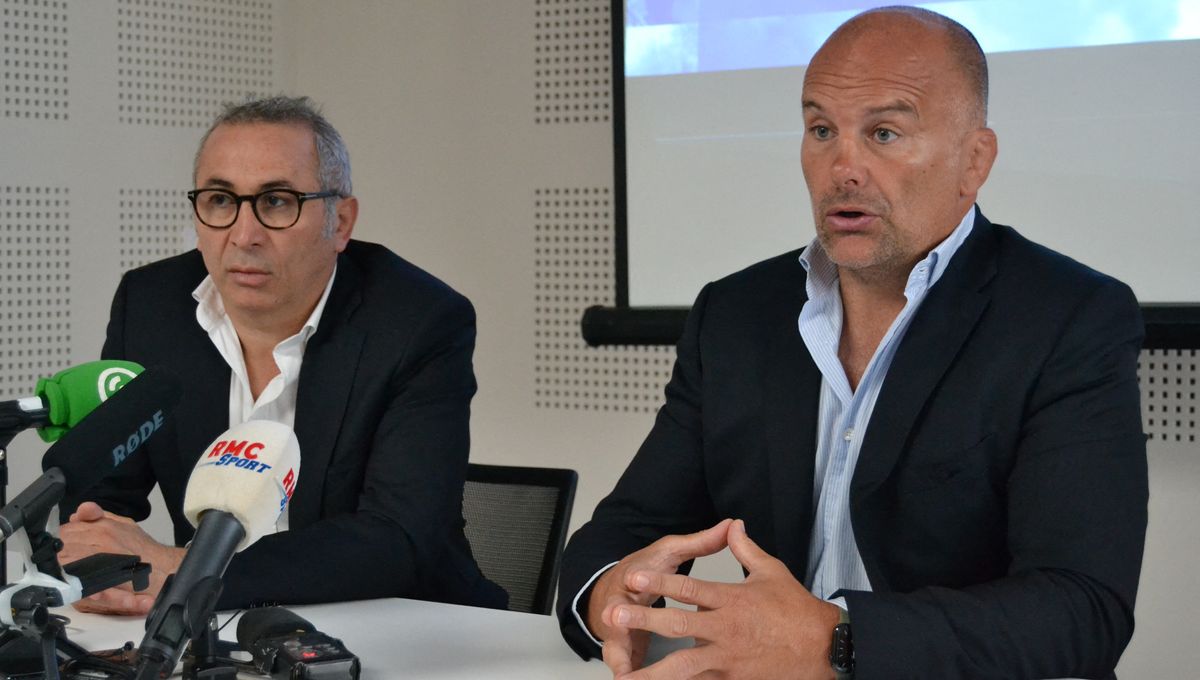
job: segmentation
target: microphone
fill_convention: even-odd
[[[108,398],[144,370],[142,366],[134,362],[115,360],[99,360],[66,369],[48,378],[41,378],[36,385],[34,396],[0,402],[0,432],[12,435],[29,428],[38,428],[39,435],[46,443],[55,442]]]
[[[78,495],[89,489],[109,474],[162,427],[166,416],[179,401],[181,393],[179,382],[171,373],[159,368],[153,368],[145,371],[97,406],[87,417],[79,419],[46,453],[42,462],[44,473],[0,511],[0,542],[28,524],[45,520],[52,508],[67,494]]]
[[[179,660],[187,641],[204,633],[222,588],[221,578],[234,553],[244,549],[271,531],[294,491],[300,464],[299,443],[290,427],[271,421],[248,421],[227,430],[210,445],[196,463],[185,491],[184,515],[197,529],[177,572],[168,577],[146,621],[146,633],[139,647],[137,678],[149,680],[163,671],[171,671]]]
[[[146,567],[137,560],[114,561],[108,558],[74,563],[76,574],[64,574],[56,558],[61,542],[46,531],[49,514],[68,491],[75,494],[85,491],[109,473],[162,426],[165,416],[180,399],[180,387],[173,375],[160,369],[152,369],[142,373],[92,411],[50,448],[43,460],[44,473],[9,503],[0,509],[0,544],[18,532],[18,548],[24,552],[25,574],[19,581],[0,592],[0,625],[17,625],[15,614],[33,612],[32,625],[39,629],[46,624],[45,607],[61,605],[76,601],[110,579],[119,577],[117,583],[133,578],[135,585],[144,584]]]
[[[341,641],[318,631],[311,623],[289,610],[279,607],[252,609],[244,613],[238,623],[236,636],[239,647],[252,655],[252,663],[257,671],[281,679],[319,678],[333,680],[357,680],[360,673],[360,660],[345,648]]]

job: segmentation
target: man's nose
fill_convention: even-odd
[[[247,201],[240,205],[236,220],[230,227],[230,242],[239,247],[250,247],[261,243],[265,235],[266,229],[258,219],[253,210],[251,202]]]
[[[867,174],[864,162],[864,151],[855,140],[842,137],[835,142],[835,146],[832,167],[832,179],[837,187],[862,187],[866,182]]]

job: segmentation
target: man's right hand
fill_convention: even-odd
[[[107,512],[94,502],[83,502],[70,517],[69,522],[59,526],[59,534],[64,546],[57,556],[65,564],[98,553],[108,553],[137,556],[152,567],[148,589],[135,593],[128,582],[97,593],[73,603],[76,609],[83,612],[128,615],[146,615],[150,610],[168,575],[177,571],[185,553],[184,549],[158,543],[129,518]]]
[[[643,631],[614,628],[611,621],[606,620],[604,614],[613,611],[613,604],[628,603],[649,606],[657,596],[638,592],[626,580],[635,572],[656,571],[666,574],[675,574],[682,563],[700,557],[715,554],[727,546],[728,529],[732,520],[726,519],[709,529],[692,534],[666,536],[643,549],[627,556],[597,579],[587,604],[587,626],[594,636],[603,641],[603,660],[615,676],[636,670],[642,666],[650,635]]]

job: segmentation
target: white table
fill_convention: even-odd
[[[453,680],[482,679],[611,680],[611,674],[600,661],[583,662],[563,641],[555,617],[403,599],[374,600],[288,608],[314,624],[322,632],[340,639],[361,659],[364,679],[421,678]],[[84,614],[68,606],[55,611],[72,620],[66,631],[70,640],[90,651],[119,648],[127,641],[139,644],[144,634],[144,618]],[[222,639],[235,641],[237,620],[221,631]],[[9,552],[10,575],[19,571],[17,554]],[[231,613],[218,614],[219,623],[226,623]]]
[[[312,623],[322,632],[341,639],[362,661],[362,677],[369,679],[404,678],[470,680],[483,679],[610,680],[612,675],[600,661],[583,662],[567,647],[558,630],[556,617],[401,599],[386,599],[289,608]],[[58,612],[71,619],[67,637],[88,650],[115,648],[129,641],[139,644],[144,632],[144,619],[137,617],[115,617],[81,613],[66,607]],[[222,639],[235,640],[236,620],[221,632]],[[230,614],[220,614],[217,621],[224,624]]]

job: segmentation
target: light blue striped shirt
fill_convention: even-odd
[[[874,407],[895,354],[917,309],[973,227],[975,212],[972,207],[952,233],[911,269],[905,288],[906,303],[881,340],[860,381],[857,390],[853,391],[838,356],[843,317],[837,269],[815,238],[799,258],[808,275],[806,286],[808,298],[798,318],[799,333],[822,375],[820,393],[814,483],[813,524],[804,584],[818,597],[845,606],[843,598],[831,599],[841,589],[872,590],[852,530],[849,508],[850,484]]]

